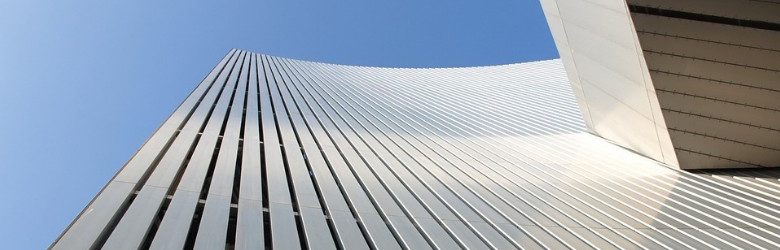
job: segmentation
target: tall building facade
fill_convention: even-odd
[[[765,170],[757,178],[749,169],[726,172],[680,171],[588,133],[588,128],[603,136],[631,136],[618,131],[608,135],[594,119],[598,110],[586,85],[590,78],[576,78],[594,68],[580,67],[578,56],[561,53],[563,59],[497,66],[441,69],[409,69],[350,66],[301,61],[234,50],[228,53],[54,242],[52,249],[261,249],[344,249],[487,249],[644,248],[648,249],[713,248],[777,249],[780,245],[780,200],[778,170]],[[647,85],[641,88],[644,102],[655,91]],[[666,161],[659,148],[657,157],[635,147],[635,151]],[[646,120],[656,124],[666,113],[661,109],[657,120]],[[571,91],[570,82],[585,90]],[[654,77],[638,71],[636,77]],[[664,143],[676,144],[669,135]]]

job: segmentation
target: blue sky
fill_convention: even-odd
[[[0,200],[0,239],[8,249],[39,249],[48,246],[223,55],[232,47],[284,57],[347,64],[402,67],[436,67],[489,65],[557,58],[557,54],[538,2],[534,0],[462,1],[259,1],[220,3],[194,3],[190,1],[130,1],[119,3],[104,1],[60,1],[42,2],[28,1],[0,1]]]

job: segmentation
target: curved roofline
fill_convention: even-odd
[[[259,52],[256,52],[249,50],[234,48],[237,51],[244,51],[276,58],[282,58],[302,62],[325,64],[329,65],[349,67],[374,68],[372,69],[408,69],[412,70],[445,69],[460,69],[479,68],[496,67],[513,65],[538,63],[552,61],[560,61],[560,58],[549,59],[543,60],[502,64],[481,65],[473,66],[442,67],[394,67],[376,66],[366,65],[346,64],[329,62],[317,61],[311,60],[299,59],[283,56],[277,56]]]

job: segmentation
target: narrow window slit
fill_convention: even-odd
[[[153,239],[159,227],[164,215],[167,211],[171,201],[170,199],[165,199],[163,204],[158,213],[155,217],[152,226],[148,231],[141,244],[140,249],[148,249],[151,245]]]
[[[231,199],[231,203],[235,203],[236,204],[238,203],[240,186],[241,174],[241,169],[243,162],[242,163],[243,157],[243,149],[242,142],[239,142],[238,154],[237,155],[235,167],[235,171],[233,181],[233,185]]]
[[[260,153],[261,176],[263,215],[263,225],[265,248],[270,250],[272,246],[272,236],[269,207],[269,196],[268,183],[267,168],[265,152],[265,146],[261,142]],[[260,64],[253,68],[257,71],[256,77],[257,75],[256,87],[257,91],[256,96],[258,110],[257,114],[258,118],[258,122],[259,138],[264,138],[263,124],[264,122],[262,115],[262,109],[270,107],[263,107],[262,105],[260,93],[261,86],[261,82],[267,82],[267,75],[262,74],[263,78],[260,78],[260,69],[263,69]],[[262,63],[262,60],[258,60],[259,63]]]
[[[204,180],[203,186],[199,195],[200,200],[201,199],[207,199],[207,196],[210,185],[215,167],[217,159],[218,153],[218,148],[215,148],[210,161],[206,176]],[[217,144],[221,144],[221,139],[218,139]]]
[[[199,226],[200,221],[202,216],[205,204],[199,202],[196,206],[196,208],[192,218],[184,246],[184,249],[193,249],[194,247],[196,237],[198,232]]]
[[[231,207],[230,208],[228,222],[227,234],[226,243],[225,249],[234,249],[235,246],[237,221],[237,208]]]
[[[101,249],[107,240],[111,233],[118,223],[123,216],[129,206],[134,200],[136,198],[139,191],[135,191],[134,193],[130,195],[128,199],[122,206],[124,209],[120,211],[112,218],[107,227],[101,234],[98,238],[93,246],[93,249]]]
[[[264,235],[263,233],[264,238],[265,248],[268,249],[272,249],[272,237],[270,227],[271,227],[270,218],[270,212],[266,210],[267,211],[263,211],[263,223]]]

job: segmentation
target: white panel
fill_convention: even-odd
[[[236,249],[257,249],[265,247],[263,225],[263,206],[261,201],[248,199],[239,199],[236,230]]]
[[[555,41],[574,90],[583,92],[577,94],[578,103],[586,118],[588,127],[597,134],[620,145],[630,148],[656,160],[675,166],[677,163],[670,139],[666,133],[658,130],[666,128],[657,100],[651,100],[654,88],[644,61],[626,4],[620,0],[584,1],[560,0],[558,1],[543,1],[543,7]],[[590,88],[597,96],[591,96],[585,88]],[[611,100],[600,100],[607,97]],[[632,127],[619,127],[628,125]],[[615,107],[609,105],[620,105]]]
[[[122,203],[126,200],[128,195],[132,192],[135,185],[130,183],[111,181],[101,192],[98,197],[86,207],[82,213],[63,234],[58,241],[54,243],[53,249],[87,249],[92,247],[96,240],[103,231],[105,226],[108,222],[116,213]]]
[[[185,190],[178,190],[169,205],[168,209],[176,213],[167,213],[160,224],[149,249],[168,249],[183,248],[185,244],[188,231],[182,229],[189,228],[200,196],[200,192],[189,191]]]
[[[224,248],[226,244],[226,238],[228,223],[230,197],[210,194],[206,201],[203,216],[200,221],[198,233],[196,237],[195,244],[195,249],[217,249]]]

